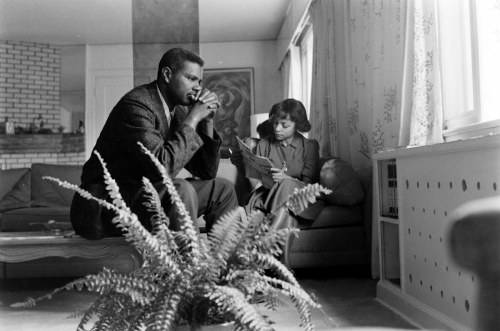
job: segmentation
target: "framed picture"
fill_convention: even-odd
[[[253,68],[234,68],[230,69],[205,69],[203,76],[203,87],[208,89],[216,93],[222,106],[217,110],[214,122],[214,126],[222,141],[221,152],[220,150],[221,158],[229,158],[231,151],[238,150],[238,145],[236,137],[244,138],[250,136],[250,117],[254,112],[254,85]]]

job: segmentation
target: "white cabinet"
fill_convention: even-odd
[[[472,271],[461,268],[452,260],[448,250],[449,216],[458,207],[471,200],[500,195],[500,136],[489,136],[468,140],[382,152],[374,155],[374,215],[378,225],[380,266],[380,280],[377,286],[377,298],[423,328],[450,330],[473,330],[479,310],[478,291],[480,285],[477,276]]]
[[[399,213],[397,175],[397,162],[393,157],[388,159],[380,159],[374,162],[374,175],[376,186],[376,193],[375,191],[376,202],[374,205],[374,214],[379,224],[380,262],[380,272],[381,282],[397,287],[399,289],[401,284],[399,234]]]

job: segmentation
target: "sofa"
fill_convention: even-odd
[[[81,166],[75,165],[62,165],[35,163],[30,168],[10,169],[0,171],[0,231],[5,232],[34,231],[47,229],[47,221],[52,220],[60,224],[65,223],[70,224],[69,211],[74,191],[61,187],[57,183],[43,179],[44,176],[51,176],[78,185],[80,184]]]
[[[315,220],[311,221],[298,220],[300,232],[298,238],[288,238],[293,240],[289,246],[288,256],[284,259],[290,268],[330,267],[352,265],[369,267],[370,263],[372,214],[372,168],[367,168],[357,171],[351,168],[352,178],[356,183],[352,184],[352,181],[343,183],[346,185],[356,185],[362,193],[357,199],[338,201],[332,197],[341,190],[337,183],[333,183],[325,173],[331,172],[329,168],[334,162],[347,166],[343,161],[336,159],[322,160],[322,175],[320,179],[320,185],[333,190],[331,196],[320,198],[324,206]],[[339,176],[341,181],[343,176]]]
[[[63,230],[71,228],[69,214],[74,191],[62,187],[55,182],[43,179],[44,176],[50,176],[79,186],[82,167],[78,165],[63,165],[35,163],[29,168],[0,170],[0,232],[39,231],[57,229]],[[236,184],[237,180],[236,168],[227,160],[222,160],[217,176],[225,178]],[[192,176],[184,169],[177,177],[184,178]],[[50,227],[49,220],[55,221],[56,225]]]
[[[347,265],[369,265],[370,258],[372,175],[371,168],[355,172],[350,168],[351,176],[362,189],[362,200],[354,204],[336,199],[322,198],[324,207],[316,220],[309,222],[299,222],[300,233],[298,238],[293,239],[290,250],[286,252],[290,268],[302,268]],[[69,209],[74,192],[61,187],[55,182],[44,180],[43,176],[51,176],[79,185],[80,181],[81,165],[59,165],[35,163],[29,168],[0,170],[0,231],[8,232],[47,230],[47,221],[52,220],[64,228],[70,228]],[[75,258],[63,262],[64,268],[60,268],[60,258],[49,258],[45,261],[39,261],[45,267],[39,272],[33,272],[33,262],[19,264],[27,264],[20,274],[10,273],[15,276],[76,276],[96,271],[103,266],[120,268],[120,259],[93,261]],[[216,176],[225,178],[235,184],[239,199],[242,205],[253,186],[228,159],[222,159]],[[336,169],[332,169],[332,162],[339,160],[323,160],[322,177],[321,185],[332,188],[335,193],[340,191],[331,185],[339,182],[324,174],[331,174],[343,180],[344,174],[335,174]],[[187,171],[183,171],[177,176],[182,178],[191,176]],[[53,267],[58,268],[59,275],[49,269]]]

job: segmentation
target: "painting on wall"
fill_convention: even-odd
[[[220,150],[221,158],[230,158],[231,151],[238,150],[238,145],[236,137],[244,138],[250,136],[250,117],[254,112],[254,85],[253,68],[235,68],[231,69],[205,69],[203,76],[203,87],[208,89],[216,93],[222,106],[217,110],[214,122],[214,126],[222,141],[221,152]]]

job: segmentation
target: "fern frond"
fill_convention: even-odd
[[[152,227],[152,233],[155,234],[158,232],[158,227],[163,224],[168,227],[170,222],[161,204],[161,201],[158,194],[156,190],[149,179],[143,176],[142,180],[145,193],[144,196],[146,201],[142,204],[147,208],[145,209],[153,214],[150,219]]]
[[[175,280],[175,283],[173,287],[167,291],[162,291],[159,301],[154,303],[155,307],[148,321],[149,329],[152,331],[157,331],[170,330],[176,321],[177,311],[184,295],[189,285],[189,281],[188,280],[190,275],[185,275],[183,278]]]
[[[290,297],[299,299],[305,302],[310,306],[316,308],[322,307],[312,299],[307,292],[304,291],[301,287],[273,277],[262,275],[263,279],[274,287],[279,289],[285,294]]]
[[[84,313],[84,314],[79,323],[77,327],[77,331],[87,331],[86,327],[94,317],[96,317],[99,315],[100,309],[103,305],[103,303],[109,300],[109,294],[105,295],[106,294],[101,294],[96,300]]]
[[[153,282],[145,276],[139,277],[133,274],[129,275],[119,273],[117,272],[106,268],[96,275],[90,275],[84,278],[84,282],[89,291],[94,292],[100,292],[104,291],[109,292],[113,291],[114,292],[123,294],[129,297],[132,302],[137,303],[143,306],[150,304],[153,297],[161,291],[161,286]]]
[[[168,246],[171,252],[176,250],[175,243],[172,235],[168,227],[170,223],[169,219],[166,214],[162,206],[158,193],[155,188],[150,181],[150,180],[143,176],[143,185],[145,192],[144,196],[147,200],[143,203],[147,211],[151,212],[152,215],[150,219],[152,227],[152,232],[158,239],[161,243]]]
[[[292,272],[282,263],[276,258],[268,254],[254,253],[252,257],[255,261],[261,265],[263,269],[269,269],[274,271],[278,277],[287,282],[291,284],[296,286],[300,286],[298,282]]]
[[[296,307],[301,320],[300,326],[304,327],[307,330],[314,330],[311,320],[310,312],[309,307],[318,308],[322,307],[310,297],[300,286],[291,284],[285,281],[270,277],[266,276],[262,276],[268,283],[282,293],[290,298]]]
[[[111,176],[106,166],[105,162],[98,151],[94,149],[94,154],[96,155],[102,166],[104,175],[104,181],[106,185],[106,188],[112,200],[114,205],[120,209],[124,209],[129,210],[125,203],[119,191],[119,188],[115,180]]]
[[[269,331],[273,329],[266,319],[255,309],[255,307],[247,302],[243,293],[235,288],[224,286],[214,286],[213,292],[207,296],[223,311],[230,313],[234,316],[234,321],[237,327],[239,326],[247,330],[258,331]]]
[[[122,229],[122,232],[127,241],[129,242],[141,252],[148,252],[151,256],[167,266],[172,273],[177,274],[181,272],[178,268],[176,263],[172,259],[172,258],[168,253],[168,248],[162,244],[158,238],[157,238],[144,228],[144,226],[140,223],[135,214],[128,213],[127,211],[120,210],[117,216],[112,219],[112,221],[118,228]]]
[[[190,238],[190,249],[191,258],[195,259],[199,259],[200,255],[198,243],[198,233],[194,227],[194,224],[181,199],[176,190],[174,185],[165,168],[158,160],[142,143],[138,142],[139,145],[142,149],[145,154],[148,155],[157,168],[161,175],[163,180],[163,184],[166,186],[172,203],[175,207],[177,212],[180,216],[181,220],[180,225],[181,230]]]
[[[103,207],[113,211],[118,212],[120,208],[118,208],[111,203],[104,200],[95,197],[87,191],[74,184],[68,183],[70,182],[60,180],[60,179],[49,176],[43,176],[43,180],[44,179],[56,182],[60,186],[77,192],[79,195],[88,200],[91,200],[96,202]]]
[[[221,217],[213,226],[211,231],[208,235],[209,250],[213,255],[217,256],[219,260],[225,261],[233,254],[235,249],[239,244],[243,234],[247,227],[248,223],[247,219],[243,216],[245,211],[242,207],[238,207],[231,211],[230,211]]]
[[[317,183],[313,184],[309,184],[304,187],[300,189],[296,188],[294,192],[288,197],[286,201],[279,205],[268,215],[272,218],[281,207],[285,207],[295,214],[299,214],[306,209],[309,205],[314,203],[317,201],[317,197],[321,196],[323,194],[328,194],[333,192]]]
[[[275,256],[279,256],[282,252],[282,247],[286,244],[287,240],[290,236],[298,237],[301,229],[293,228],[284,228],[282,229],[269,231],[264,235],[257,240],[255,244],[259,249],[262,253],[269,254]]]

